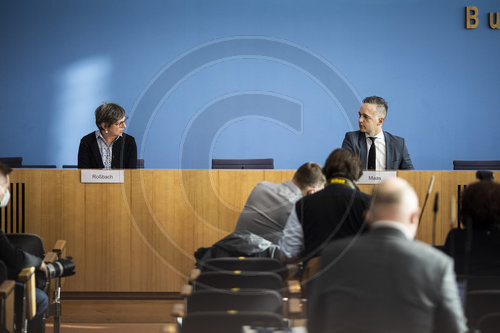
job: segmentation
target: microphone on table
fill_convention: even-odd
[[[432,191],[433,186],[435,177],[433,176],[431,176],[431,177],[427,191],[422,208],[419,218],[419,224],[420,224],[426,204],[427,201],[429,196]]]

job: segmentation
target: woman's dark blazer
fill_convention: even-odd
[[[114,142],[112,150],[112,158],[111,169],[137,169],[137,146],[134,137],[124,133]],[[95,131],[81,138],[78,154],[78,168],[83,169],[102,169],[104,166],[97,142]]]

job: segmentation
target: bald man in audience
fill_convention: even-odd
[[[417,229],[420,210],[416,193],[406,181],[398,178],[391,178],[380,184],[373,194],[367,218],[370,228],[368,232],[358,237],[348,238],[333,242],[324,251],[321,257],[321,269],[310,285],[308,305],[308,329],[310,333],[327,332],[361,332],[379,333],[397,332],[414,333],[434,332],[438,333],[457,332],[466,332],[466,324],[456,284],[452,260],[441,252],[426,244],[414,240]]]

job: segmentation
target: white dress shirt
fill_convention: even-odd
[[[95,133],[98,146],[100,152],[104,167],[104,169],[111,169],[112,159],[112,151],[114,143],[120,136],[119,136],[108,146],[107,142],[102,135],[101,131],[96,129]]]
[[[376,156],[376,170],[381,171],[386,170],[386,152],[385,137],[383,131],[381,131],[375,136],[376,138],[375,142]],[[367,147],[367,161],[368,159],[368,155],[372,144],[372,140],[368,137],[371,137],[366,133],[365,132]]]
[[[293,208],[288,218],[287,222],[283,231],[283,236],[279,243],[281,253],[288,258],[298,257],[302,251],[304,247],[304,238],[302,226],[298,218],[295,207]]]

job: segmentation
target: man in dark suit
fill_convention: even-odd
[[[364,99],[363,104],[360,109],[358,123],[360,131],[347,132],[341,147],[350,150],[360,156],[364,169],[375,170],[385,170],[414,169],[405,143],[404,138],[393,135],[388,132],[382,130],[382,125],[386,117],[388,108],[386,101],[382,98],[377,96],[372,96]]]
[[[463,332],[467,330],[455,279],[452,260],[441,252],[426,244],[413,240],[417,230],[420,210],[416,193],[406,181],[398,178],[392,178],[382,182],[373,195],[371,205],[366,217],[371,229],[361,236],[334,241],[322,252],[320,270],[311,282],[308,303],[308,333],[361,332],[379,333],[397,332],[415,333],[430,332],[442,333]]]

